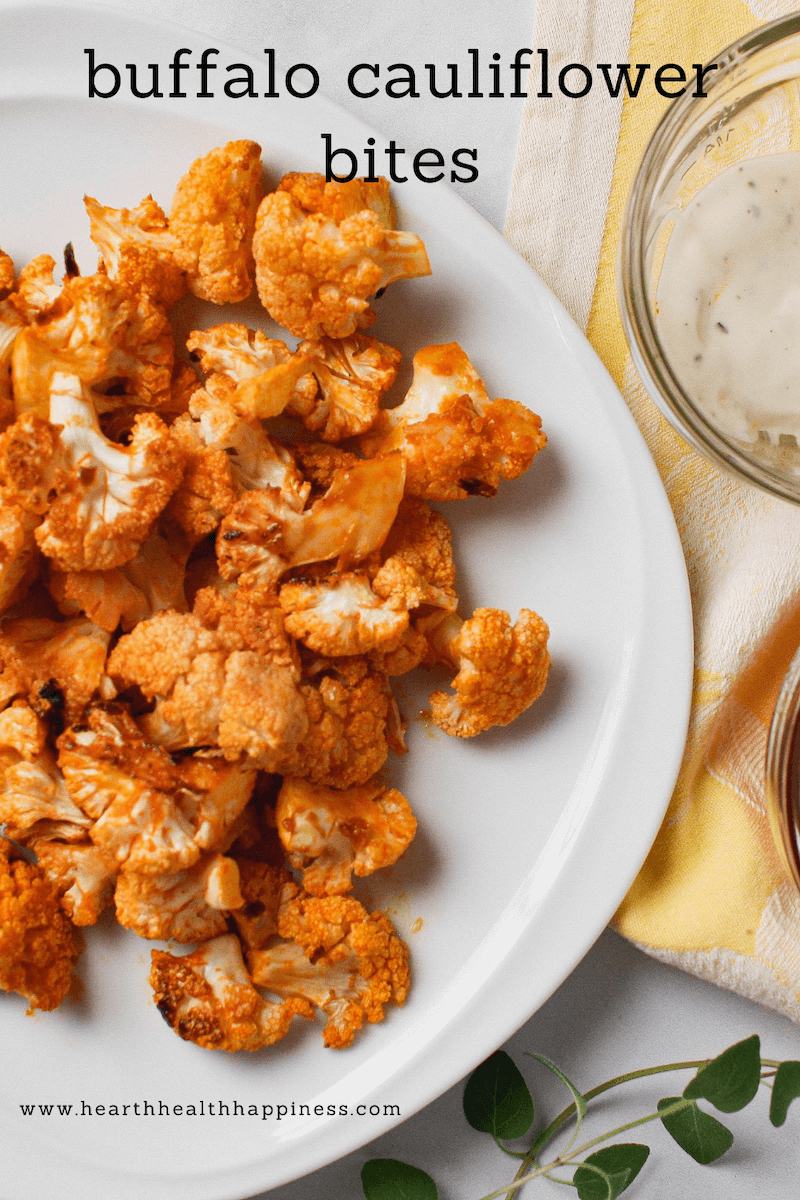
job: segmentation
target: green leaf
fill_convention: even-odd
[[[422,1170],[395,1159],[377,1159],[366,1162],[360,1173],[365,1200],[438,1200],[438,1191],[432,1178]]]
[[[636,1177],[647,1159],[650,1152],[646,1145],[621,1143],[612,1145],[602,1149],[589,1156],[584,1162],[602,1170],[602,1175],[586,1169],[586,1165],[581,1164],[576,1171],[572,1181],[577,1190],[579,1200],[613,1200],[623,1192]]]
[[[779,1065],[774,1080],[769,1113],[771,1123],[777,1127],[782,1125],[786,1118],[788,1108],[792,1100],[800,1096],[800,1061],[785,1061]]]
[[[526,1083],[512,1059],[503,1050],[498,1050],[482,1063],[470,1076],[465,1087],[463,1102],[465,1116],[472,1127],[501,1139],[511,1139],[524,1135],[531,1126],[534,1116],[534,1104]]]
[[[725,1112],[738,1111],[749,1103],[758,1091],[761,1069],[760,1042],[757,1034],[728,1048],[716,1058],[700,1069],[684,1090],[683,1096],[694,1099],[705,1098],[719,1110]]]
[[[697,1162],[704,1165],[714,1161],[729,1149],[733,1141],[733,1135],[725,1126],[699,1108],[693,1099],[690,1105],[683,1109],[661,1118],[666,1129],[678,1144]],[[669,1097],[659,1101],[657,1106],[659,1111],[680,1101],[681,1097]]]

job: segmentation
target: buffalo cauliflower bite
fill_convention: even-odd
[[[120,873],[114,894],[117,919],[122,926],[147,939],[167,939],[184,944],[205,941],[224,933],[228,929],[227,913],[241,907],[244,902],[240,889],[238,868],[235,860],[213,851],[205,855],[190,868],[177,872],[154,875],[138,873],[126,865]]]
[[[369,914],[355,898],[340,896],[319,898],[291,894],[297,889],[287,889],[278,917],[280,937],[290,939],[250,953],[247,960],[254,983],[281,996],[307,998],[326,1015],[323,1042],[330,1048],[347,1048],[364,1022],[377,1023],[384,1019],[386,1003],[404,1004],[410,984],[408,949],[381,912]]]
[[[40,557],[34,534],[42,518],[14,504],[2,504],[0,508],[0,615],[23,596],[36,576],[39,565]]]
[[[431,274],[423,243],[415,234],[394,230],[394,215],[386,179],[370,183],[360,179],[345,183],[325,182],[320,174],[289,173],[282,180],[277,191],[266,196],[259,207],[253,244],[259,298],[272,317],[296,336],[309,339],[346,337],[372,324],[376,316],[367,299],[396,280]]]
[[[153,950],[150,981],[154,991],[156,1005],[166,1021],[179,1036],[204,1048],[232,1051],[245,1050],[253,1051],[275,1043],[287,1034],[294,1016],[313,1019],[313,1008],[307,1000],[294,996],[278,1004],[263,1000],[253,986],[245,967],[239,942],[235,934],[225,934],[206,942],[191,954],[181,957]]]
[[[51,501],[51,466],[58,452],[58,431],[47,421],[32,412],[25,412],[0,435],[0,495],[4,506],[17,505],[32,514],[44,515]]]
[[[90,842],[67,843],[53,840],[36,840],[33,846],[39,865],[45,876],[58,890],[61,905],[74,925],[83,926],[94,924],[100,915],[111,903],[116,879],[116,866],[111,866],[98,848]]]
[[[187,292],[186,276],[175,260],[176,238],[169,231],[165,214],[149,194],[133,209],[115,209],[101,205],[96,199],[85,195],[84,202],[90,221],[90,236],[98,248],[108,276],[128,292],[146,291],[159,303],[168,309]]]
[[[77,376],[91,392],[98,411],[132,403],[149,408],[170,406],[174,361],[174,339],[166,314],[144,293],[130,294],[104,275],[67,279],[58,300],[36,323],[25,327],[15,340],[12,356],[12,378],[15,407],[19,413],[31,410],[47,418],[52,378],[58,372]]]
[[[31,324],[41,318],[53,308],[61,295],[61,286],[54,280],[55,260],[49,255],[44,254],[35,257],[26,264],[21,271],[11,294],[8,298],[11,305],[15,308],[24,324]]]
[[[306,780],[287,777],[281,787],[276,808],[277,828],[292,867],[303,871],[303,888],[311,895],[337,894],[352,890],[352,874],[363,877],[392,864],[403,854],[415,835],[416,821],[408,802],[398,790],[373,781],[359,787],[337,790],[313,784]]]
[[[178,183],[170,210],[169,229],[177,244],[174,254],[178,266],[186,272],[190,289],[195,296],[219,305],[239,302],[247,298],[252,288],[253,257],[251,247],[257,209],[262,198],[260,146],[253,141],[239,140],[230,142],[197,159]]]
[[[356,573],[346,573],[341,575],[334,574],[319,583],[288,582],[283,585],[279,594],[280,603],[286,615],[286,629],[293,636],[315,651],[330,656],[348,656],[364,654],[375,650],[390,652],[397,648],[408,625],[408,612],[394,611],[393,606],[375,593],[367,577]]]
[[[356,334],[342,339],[323,338],[314,342],[308,341],[301,344],[298,352],[311,360],[311,372],[299,379],[288,409],[301,418],[306,428],[317,433],[325,442],[334,442],[363,433],[370,428],[377,415],[382,397],[395,380],[401,355],[398,350],[364,334]]]
[[[217,537],[217,552],[220,572],[224,579],[238,579],[242,586],[273,586],[286,571],[293,567],[336,559],[340,571],[365,558],[382,544],[394,519],[403,493],[404,467],[401,455],[390,455],[379,460],[359,461],[353,466],[335,471],[329,489],[307,509],[298,513],[274,487],[245,493],[222,522]]]
[[[24,758],[9,745],[0,746],[0,823],[6,828],[8,836],[26,845],[39,839],[71,841],[85,840],[92,821],[70,796],[51,750],[47,746],[34,758]]]
[[[402,501],[395,521],[382,548],[382,564],[372,578],[373,591],[388,602],[411,611],[424,606],[444,613],[453,612],[457,606],[455,587],[455,568],[452,551],[452,536],[447,520],[420,499],[406,496]]]
[[[549,633],[547,625],[535,612],[523,608],[514,626],[507,613],[496,609],[478,608],[470,619],[462,623],[456,617],[448,617],[432,635],[434,646],[441,659],[459,667],[452,684],[455,696],[437,690],[430,698],[432,716],[435,723],[447,733],[461,737],[471,737],[495,725],[506,725],[515,719],[539,697],[545,685],[550,661],[547,645]]]
[[[392,696],[384,673],[368,666],[365,660],[359,657],[319,661],[313,681],[300,684],[310,728],[297,749],[272,769],[283,775],[301,777],[326,786],[343,789],[366,783],[384,764],[388,755],[387,724]]]
[[[56,372],[52,381],[50,415],[51,425],[61,426],[59,445],[43,476],[55,496],[35,534],[40,549],[62,571],[109,570],[134,558],[180,480],[181,455],[165,424],[153,413],[142,413],[136,419],[128,447],[109,442],[102,434],[92,404],[86,399],[79,378]]]
[[[233,409],[252,420],[276,416],[284,410],[292,397],[296,386],[311,366],[309,357],[301,352],[294,353],[280,340],[267,338],[264,334],[237,323],[227,323],[210,329],[192,332],[186,342],[189,351],[199,362],[208,387],[222,394]]]
[[[29,1003],[29,1015],[36,1009],[51,1010],[59,1005],[70,989],[73,969],[80,952],[79,935],[60,906],[57,888],[47,879],[40,868],[26,861],[14,860],[12,846],[0,837],[0,989],[20,993]]]
[[[130,870],[146,874],[161,874],[194,865],[201,853],[191,821],[180,809],[175,788],[179,780],[177,769],[163,750],[145,743],[126,711],[94,708],[89,712],[86,723],[70,727],[58,740],[59,764],[69,795],[92,820],[89,838],[99,848],[109,864],[127,865]]]
[[[283,867],[246,858],[237,858],[243,905],[231,913],[242,942],[249,950],[263,947],[267,941],[277,933],[277,916],[284,888],[292,883],[291,874]]]
[[[360,444],[369,457],[401,449],[407,464],[406,492],[432,500],[451,500],[473,495],[494,496],[501,479],[514,479],[524,473],[546,441],[539,417],[520,403],[502,398],[490,401],[483,383],[463,350],[455,343],[426,347],[415,355],[413,383],[400,406],[383,410]]]
[[[4,300],[12,289],[14,284],[15,273],[13,260],[7,253],[0,249],[0,301]]]
[[[188,606],[184,592],[184,582],[187,548],[175,538],[168,540],[156,531],[143,543],[135,557],[121,566],[107,571],[61,572],[51,566],[47,579],[48,587],[60,611],[66,615],[84,614],[102,629],[112,633],[119,625],[126,631],[163,609],[186,611]]]
[[[105,663],[110,634],[89,620],[79,617],[60,622],[39,618],[5,619],[0,630],[0,697],[24,697],[56,733],[60,733],[65,723],[77,720],[93,696],[106,691]]]

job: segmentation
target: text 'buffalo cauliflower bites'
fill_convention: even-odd
[[[454,670],[453,691],[431,695],[432,718],[446,733],[465,738],[514,719],[540,695],[548,670],[547,625],[527,608],[513,625],[507,613],[486,607],[461,620],[450,524],[428,502],[494,495],[500,481],[520,477],[546,442],[539,417],[517,401],[491,398],[464,350],[454,342],[418,349],[407,396],[390,408],[402,353],[364,332],[377,318],[370,302],[392,282],[431,274],[426,249],[416,233],[399,231],[386,179],[328,183],[320,173],[290,173],[264,197],[260,146],[242,139],[211,150],[191,164],[163,209],[152,195],[84,197],[90,235],[101,256],[94,274],[82,276],[69,243],[62,276],[48,253],[20,266],[0,250],[0,988],[21,993],[33,1010],[56,1007],[69,991],[84,929],[110,916],[135,936],[187,946],[182,955],[154,948],[150,979],[157,1007],[179,1037],[209,1049],[256,1051],[284,1038],[296,1017],[319,1021],[325,1046],[341,1049],[409,994],[409,951],[387,917],[356,899],[361,880],[398,863],[418,831],[410,802],[382,774],[391,751],[404,754],[406,725],[390,681],[417,667]],[[172,316],[169,310],[188,295],[217,306],[243,302],[256,282],[263,308],[300,343],[293,346],[239,320],[216,321],[192,299]]]
[[[258,291],[262,303],[276,322],[301,338],[346,337],[372,324],[376,315],[367,300],[394,281],[430,274],[430,267],[423,243],[416,235],[394,229],[395,218],[387,181],[326,182],[321,174],[290,173],[283,178],[277,191],[266,196],[259,206],[253,243]]]

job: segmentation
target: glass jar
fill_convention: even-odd
[[[800,150],[800,12],[773,22],[734,43],[711,60],[717,69],[704,74],[705,97],[692,94],[698,89],[692,79],[683,94],[673,101],[658,125],[644,154],[629,198],[621,235],[619,262],[619,290],[622,319],[634,362],[652,398],[678,432],[719,466],[777,496],[800,504],[800,448],[794,434],[771,435],[760,430],[749,440],[720,413],[697,401],[681,383],[666,353],[657,325],[657,290],[666,248],[677,216],[704,187],[733,164],[786,150]],[[800,309],[796,333],[800,340]],[[800,421],[800,380],[797,417]]]

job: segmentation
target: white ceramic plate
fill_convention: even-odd
[[[515,1030],[551,994],[589,948],[619,903],[655,836],[676,775],[684,740],[691,670],[691,621],[684,565],[671,514],[645,445],[605,370],[554,298],[494,230],[445,187],[409,183],[395,189],[402,224],[426,239],[434,277],[395,285],[382,300],[374,333],[412,353],[424,344],[455,339],[467,349],[493,395],[517,397],[541,413],[551,442],[525,478],[503,488],[497,498],[446,505],[455,532],[462,606],[535,607],[552,625],[553,674],[542,699],[512,726],[469,741],[452,739],[417,718],[432,683],[400,681],[401,702],[410,719],[409,754],[391,765],[392,778],[410,798],[421,822],[418,838],[402,863],[359,889],[361,898],[386,906],[411,947],[416,978],[410,1000],[344,1052],[325,1051],[317,1028],[299,1027],[278,1047],[252,1056],[207,1053],[174,1037],[153,1006],[147,982],[150,946],[106,921],[87,932],[83,999],[28,1019],[18,996],[1,998],[4,1199],[235,1200],[309,1172],[373,1138],[444,1091]],[[195,35],[107,11],[24,8],[0,12],[0,244],[21,264],[36,253],[59,255],[69,239],[87,273],[95,262],[81,200],[85,191],[114,206],[131,205],[150,192],[167,207],[176,181],[194,157],[235,136],[258,139],[273,183],[285,169],[321,169],[323,131],[358,151],[371,131],[323,100],[194,99],[196,71],[185,72],[187,99],[88,99],[85,47],[94,47],[99,62],[160,64],[163,83],[175,48],[190,47],[194,63],[205,44]],[[216,83],[229,62],[251,61],[266,91],[265,64],[220,46]],[[269,325],[253,303],[236,311],[236,318]],[[196,1114],[159,1115],[159,1104],[193,1106]],[[73,1105],[69,1115],[41,1113],[46,1104]],[[296,1108],[277,1120],[277,1104]]]

